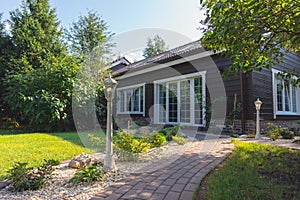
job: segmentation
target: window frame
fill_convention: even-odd
[[[143,114],[141,115],[145,116],[145,83],[140,83],[142,84],[137,84],[123,87],[117,88],[117,115],[120,114]],[[134,111],[135,107],[134,102],[135,102],[135,98],[134,96],[135,92],[138,88],[139,92],[138,111]],[[130,100],[131,102],[131,106],[127,103],[128,99],[127,97],[128,93],[129,90],[131,94]],[[125,94],[124,98],[124,102],[120,101],[122,100],[121,95],[122,95]],[[123,111],[121,111],[121,104],[123,104]],[[144,89],[143,90],[141,94],[140,90],[141,92],[140,88]],[[131,108],[131,110],[128,109]],[[142,94],[142,98],[141,97]],[[142,103],[141,102],[142,99]]]
[[[292,84],[290,84],[289,89],[289,93],[291,101],[289,106],[290,106],[291,111],[286,111],[285,108],[286,104],[285,106],[286,95],[284,82],[282,79],[283,85],[281,101],[282,110],[278,110],[278,104],[277,85],[277,81],[281,79],[279,79],[277,78],[277,74],[280,73],[282,73],[282,71],[276,69],[272,69],[272,77],[273,97],[273,115],[275,120],[276,118],[276,117],[281,115],[286,116],[296,116],[300,115],[300,101],[299,103],[300,95],[300,89],[299,87],[293,87]],[[293,88],[295,88],[295,100],[293,100],[293,91],[292,93]],[[296,112],[293,111],[293,103],[296,103]],[[292,79],[297,79],[297,77],[292,77]]]
[[[169,78],[157,80],[154,81],[154,102],[155,106],[154,123],[157,124],[182,124],[192,126],[205,127],[206,125],[206,119],[205,121],[206,115],[206,71],[202,71],[200,72],[192,73],[190,74],[177,76]],[[190,123],[185,123],[181,122],[180,109],[181,109],[179,105],[177,109],[178,110],[179,110],[177,118],[177,122],[170,122],[169,119],[169,107],[168,109],[169,100],[168,96],[169,90],[169,84],[176,83],[177,83],[177,92],[178,106],[181,102],[180,97],[180,81],[190,80],[190,103],[191,101],[190,108]],[[202,83],[202,124],[196,124],[195,121],[195,112],[194,114],[195,108],[194,110],[195,98],[194,89],[191,87],[194,87],[194,79],[200,77],[201,77]],[[159,114],[160,110],[159,97],[159,85],[162,85],[165,84],[166,90],[166,106],[167,104],[166,111],[165,122],[160,122],[160,118]]]

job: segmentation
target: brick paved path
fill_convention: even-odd
[[[94,200],[98,200],[102,199],[113,200],[119,199],[123,200],[128,199],[146,199],[157,200],[161,199],[170,200],[175,200],[179,199],[186,200],[191,200],[194,192],[195,192],[197,185],[208,172],[225,159],[231,150],[233,145],[231,144],[230,139],[212,139],[210,140],[193,142],[192,146],[181,156],[176,160],[168,165],[163,167],[160,169],[153,172],[134,173],[104,189],[92,198]],[[151,166],[156,169],[160,166],[158,166]],[[159,163],[154,164],[159,165]]]

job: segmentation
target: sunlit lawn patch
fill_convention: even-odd
[[[43,163],[43,159],[49,159],[64,160],[69,159],[75,156],[84,152],[88,153],[91,151],[88,149],[83,147],[81,141],[76,132],[66,133],[58,133],[48,134],[44,133],[12,134],[5,134],[3,131],[0,135],[0,145],[1,149],[0,154],[0,179],[3,179],[6,174],[7,176],[7,170],[12,167],[15,162],[28,162],[29,166],[38,166]]]
[[[232,199],[230,200],[239,199],[300,199],[300,150],[292,150],[273,146],[249,143],[234,141],[235,149],[232,155],[224,164],[220,169],[217,169],[208,181],[208,189],[206,195],[207,199]]]

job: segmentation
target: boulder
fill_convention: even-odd
[[[78,169],[87,167],[93,164],[99,163],[99,161],[94,157],[88,154],[82,153],[84,154],[81,154],[70,160],[69,164],[68,166],[72,168]]]
[[[5,181],[0,181],[0,189],[2,189],[6,187],[12,183],[12,180],[3,180]]]

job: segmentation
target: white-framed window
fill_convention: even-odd
[[[160,124],[175,124],[179,123],[189,125],[201,126],[205,126],[205,107],[206,103],[205,92],[205,77],[206,71],[200,72],[184,75],[174,77],[161,80],[154,81],[155,93],[155,123]]]
[[[117,114],[145,114],[145,84],[143,84],[145,83],[141,84],[130,86],[119,88],[117,89],[118,103]]]
[[[273,88],[273,97],[274,113],[274,117],[275,119],[277,115],[300,115],[300,88],[295,86],[291,83],[293,81],[284,79],[280,76],[277,74],[282,72],[280,71],[272,68]],[[294,79],[296,78],[295,76]]]

